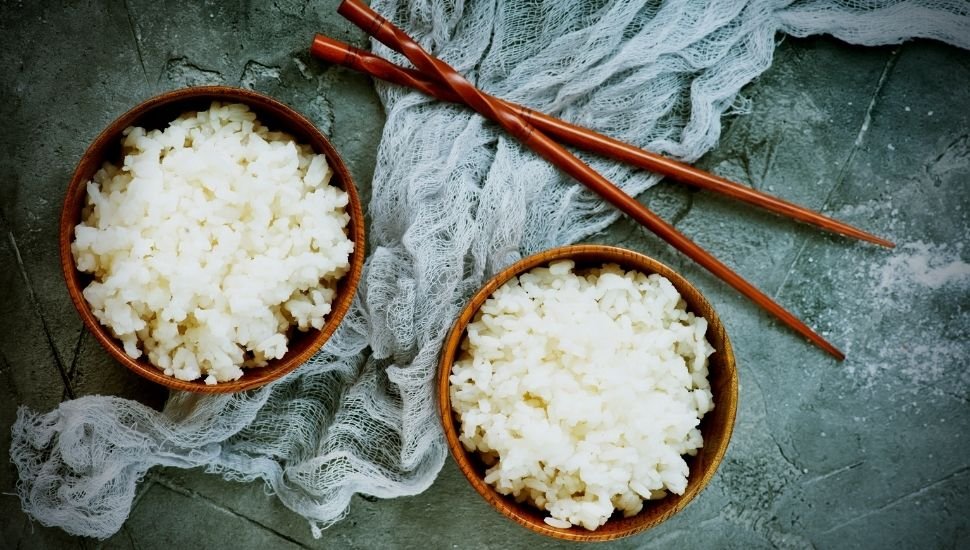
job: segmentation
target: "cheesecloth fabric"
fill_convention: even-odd
[[[131,509],[138,482],[152,466],[199,467],[237,481],[263,480],[285,505],[308,519],[314,534],[344,516],[354,492],[388,498],[419,493],[432,483],[446,455],[435,412],[432,385],[441,340],[464,300],[491,274],[525,254],[579,240],[609,225],[618,215],[578,185],[465,108],[438,103],[416,92],[377,84],[388,117],[379,149],[369,213],[370,255],[355,305],[329,344],[304,367],[271,386],[241,394],[215,397],[173,392],[162,413],[127,400],[104,396],[81,397],[44,414],[21,408],[13,430],[11,456],[21,475],[18,490],[25,510],[43,524],[58,526],[73,534],[104,538],[119,530]],[[679,159],[694,160],[717,144],[722,113],[746,109],[738,90],[769,67],[779,32],[798,36],[825,33],[859,45],[892,44],[914,37],[932,38],[970,49],[970,4],[963,0],[693,0],[535,1],[377,0],[374,6],[488,92]],[[657,182],[659,177],[599,158],[583,157],[630,194],[638,194]],[[392,57],[389,51],[375,44],[379,54]]]

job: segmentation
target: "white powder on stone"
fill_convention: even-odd
[[[920,241],[901,245],[884,265],[877,267],[874,271],[879,281],[879,290],[891,291],[907,284],[915,284],[935,291],[947,285],[966,287],[970,280],[970,265],[959,258],[964,244],[959,243],[952,247],[930,244]]]
[[[868,266],[864,265],[842,271],[855,279],[874,281],[866,292],[847,289],[835,300],[850,305],[839,309],[849,315],[841,320],[829,320],[852,344],[845,367],[846,372],[854,377],[861,388],[876,391],[891,391],[898,394],[920,394],[927,391],[939,396],[946,394],[963,399],[970,384],[970,369],[967,362],[966,337],[967,329],[965,323],[968,313],[958,307],[951,318],[921,315],[919,307],[943,296],[952,296],[958,302],[970,295],[970,265],[963,258],[964,245],[960,243],[950,245],[929,243],[920,240],[899,245],[890,255]],[[852,336],[860,325],[862,333],[878,333],[868,341],[852,343]]]

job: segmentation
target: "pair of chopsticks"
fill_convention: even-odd
[[[477,88],[447,64],[431,55],[405,33],[358,0],[344,0],[338,8],[338,13],[382,43],[407,57],[417,69],[403,68],[375,55],[321,35],[316,36],[311,47],[312,54],[326,61],[360,71],[380,79],[416,89],[439,99],[465,104],[483,116],[496,122],[525,145],[625,213],[811,341],[838,359],[844,359],[844,354],[773,300],[665,221],[577,158],[546,134],[554,136],[562,142],[660,173],[701,188],[708,189],[827,230],[893,248],[893,243],[813,211],[589,130],[486,94]]]

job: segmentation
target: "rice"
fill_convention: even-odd
[[[207,111],[185,113],[162,131],[133,127],[124,130],[122,166],[106,163],[87,184],[87,202],[71,248],[78,269],[94,276],[82,293],[96,318],[122,342],[126,354],[136,359],[144,355],[166,374],[185,381],[203,378],[208,385],[240,378],[244,367],[257,367],[286,354],[290,326],[303,331],[322,328],[331,307],[337,281],[348,269],[354,243],[346,235],[348,194],[329,183],[332,173],[325,158],[285,133],[269,131],[245,105],[213,103]]]
[[[700,419],[714,407],[707,375],[708,356],[714,351],[706,339],[707,321],[687,311],[678,290],[663,276],[624,271],[614,263],[576,274],[574,262],[566,260],[532,270],[507,282],[487,299],[469,326],[450,377],[452,406],[461,419],[460,440],[468,451],[480,453],[488,468],[484,480],[498,491],[549,512],[545,522],[558,528],[577,524],[593,531],[618,510],[628,517],[642,510],[643,501],[685,492],[689,470],[682,455],[694,455],[703,443],[699,427]]]

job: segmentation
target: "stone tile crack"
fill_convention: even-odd
[[[34,311],[39,318],[49,347],[54,358],[55,364],[62,379],[65,389],[66,394],[70,399],[74,399],[75,395],[69,379],[63,362],[57,350],[51,331],[38,301],[28,274],[15,238],[12,232],[8,230],[7,236],[15,255],[18,267],[26,288],[28,298]],[[5,225],[6,220],[0,219]]]
[[[867,133],[871,124],[873,111],[889,77],[898,60],[902,48],[896,48],[890,55],[875,86],[864,115],[863,121],[852,147],[843,162],[835,183],[827,193],[819,211],[825,212],[831,199],[844,182],[847,172]],[[791,261],[783,279],[771,297],[777,299],[784,289],[794,271],[795,267],[807,248],[809,240],[803,239],[798,251]]]
[[[801,470],[792,459],[789,458],[769,425],[766,431],[768,436],[777,448],[779,454],[790,467],[796,471],[800,472]],[[752,371],[752,378],[761,395],[761,399],[764,411],[764,415],[765,423],[768,424],[770,418],[768,409],[766,396],[757,374]]]
[[[670,224],[675,227],[690,213],[694,206],[695,202],[695,196],[698,190],[691,188],[687,195],[687,203],[672,216]]]
[[[204,495],[182,485],[166,477],[162,474],[152,474],[150,479],[159,485],[184,496],[195,499],[201,499],[214,508],[220,511],[236,517],[243,520],[252,525],[270,532],[283,539],[302,548],[311,548],[288,535],[222,505],[210,499]]]
[[[132,15],[128,0],[124,0],[124,6],[126,13],[126,15],[136,52],[145,80],[146,84],[151,84],[146,69],[143,56],[140,45],[140,41],[138,37],[133,15]]]
[[[133,550],[138,550],[139,548],[133,536],[127,526],[128,525],[123,525],[122,530],[126,535],[130,545]]]
[[[865,512],[842,522],[820,533],[822,535],[831,533],[851,524],[875,514],[887,509],[900,502],[908,499],[912,497],[919,496],[932,489],[948,482],[952,479],[970,471],[970,466],[965,466],[935,481],[895,498],[879,507]]]
[[[806,481],[805,481],[803,485],[813,484],[840,474],[854,469],[864,464],[864,461],[858,461],[853,463],[836,469],[820,475]]]
[[[134,510],[138,505],[141,500],[148,492],[155,482],[155,478],[150,478],[139,486],[137,490],[131,506],[131,510]]]
[[[19,402],[22,401],[19,389],[15,383],[12,376],[5,376],[11,372],[11,367],[9,362],[5,355],[0,350],[0,376],[4,376],[6,378],[5,382],[12,393],[14,398]]]
[[[76,377],[78,361],[83,347],[83,342],[86,332],[84,327],[82,326],[79,333],[78,338],[73,351],[71,362],[67,372],[68,380],[70,386],[73,386]],[[68,398],[66,388],[63,396],[62,397],[62,401]]]

